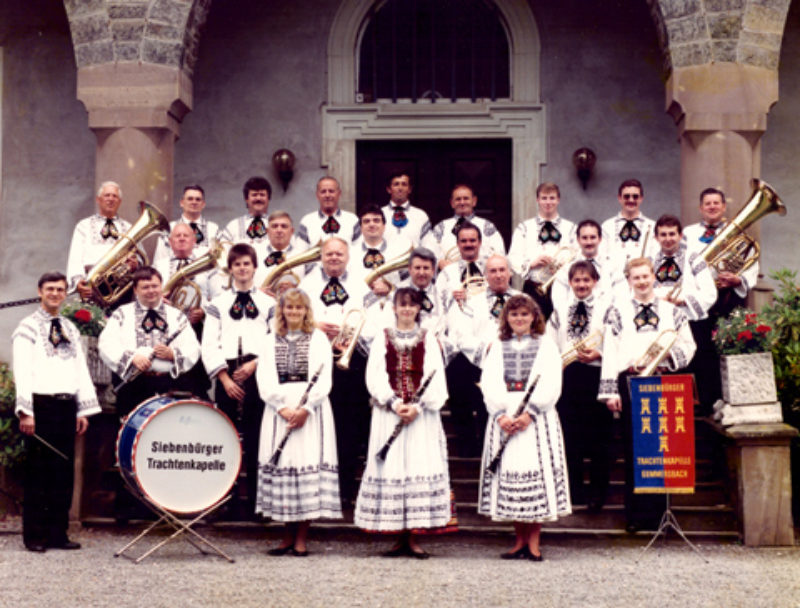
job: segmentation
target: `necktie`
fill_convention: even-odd
[[[421,307],[423,311],[430,313],[433,309],[433,303],[426,293],[423,289],[419,289],[421,300]]]
[[[498,319],[504,306],[507,295],[503,293],[504,294],[496,294],[495,299],[490,311],[493,317]]]
[[[656,277],[659,283],[672,282],[678,281],[681,277],[682,274],[680,269],[676,263],[673,256],[665,256],[663,261],[660,265],[656,272]]]
[[[339,222],[332,216],[329,216],[322,226],[323,232],[327,234],[338,233],[340,226]]]
[[[51,320],[51,326],[49,332],[49,340],[54,347],[58,347],[61,343],[70,343],[69,339],[67,338],[62,329],[60,321],[57,317]]]
[[[396,227],[401,228],[406,226],[408,222],[408,219],[405,211],[403,207],[399,206],[395,206],[393,209],[392,224]]]
[[[349,296],[337,277],[331,277],[321,294],[321,299],[326,306],[329,306],[335,304],[343,304],[348,300]]]
[[[189,264],[189,260],[186,258],[179,258],[178,261],[176,271],[180,270]]]
[[[119,233],[112,219],[107,218],[100,232],[101,237],[105,240],[109,238],[117,239],[119,237]]]
[[[194,233],[197,245],[204,240],[204,236],[197,222],[189,222],[189,226],[190,226]]]
[[[483,276],[475,261],[470,261],[462,273],[461,278],[462,282],[467,279],[471,277],[479,277]]]
[[[250,239],[260,238],[266,235],[266,228],[263,220],[260,216],[256,216],[251,222],[247,229],[246,234]]]
[[[703,234],[699,239],[702,243],[709,243],[715,238],[716,232],[720,225],[719,224],[715,225],[705,224],[705,230]]]
[[[385,263],[385,259],[381,252],[377,249],[373,248],[368,248],[367,252],[363,259],[364,268],[370,269],[374,269],[384,264]]]
[[[639,241],[641,234],[640,230],[636,226],[633,220],[625,220],[625,223],[622,228],[619,234],[621,242],[625,242],[631,240],[635,242]]]
[[[652,308],[652,304],[641,304],[639,312],[634,316],[634,321],[637,331],[644,329],[649,325],[657,329],[658,327],[659,318],[655,311]]]
[[[588,314],[586,306],[583,301],[579,301],[572,314],[570,320],[570,327],[574,335],[581,335],[588,324]]]
[[[544,244],[549,241],[556,243],[560,242],[561,238],[561,234],[560,232],[551,221],[545,221],[540,229],[539,238],[540,243]]]
[[[253,319],[257,317],[259,312],[249,292],[245,291],[246,292],[237,291],[237,295],[235,300],[229,311],[230,317],[235,320],[240,320],[244,315],[248,318]]]
[[[452,234],[453,234],[457,236],[458,230],[465,222],[466,220],[463,216],[459,216],[452,230]]]
[[[283,251],[274,251],[265,258],[264,262],[267,267],[270,267],[284,262],[285,256]]]
[[[167,325],[166,321],[153,309],[148,309],[148,310],[141,324],[143,330],[149,334],[155,329],[157,329],[162,332],[166,332]]]

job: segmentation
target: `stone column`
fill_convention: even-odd
[[[778,98],[778,75],[776,70],[762,68],[736,63],[718,62],[695,66],[675,68],[666,85],[666,101],[667,111],[677,123],[681,152],[681,218],[684,225],[699,221],[699,193],[708,186],[719,187],[727,194],[729,218],[748,200],[751,193],[750,179],[761,175],[761,138],[767,127],[767,113]],[[757,227],[749,232],[757,236],[758,231]]]
[[[82,67],[78,71],[77,96],[89,112],[89,126],[97,137],[95,181],[97,186],[105,180],[120,182],[123,192],[122,216],[131,221],[139,216],[138,201],[146,200],[158,206],[169,218],[172,214],[174,147],[182,118],[190,111],[192,103],[192,84],[189,76],[177,67],[133,62]]]

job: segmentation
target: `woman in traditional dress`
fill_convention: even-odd
[[[396,324],[375,337],[368,359],[366,381],[373,407],[367,462],[356,503],[355,524],[368,531],[399,534],[396,544],[383,555],[388,557],[407,556],[423,559],[430,556],[417,543],[418,530],[443,528],[451,518],[451,503],[445,438],[439,412],[447,397],[447,392],[441,350],[434,335],[418,326],[422,300],[418,289],[399,288],[394,297]],[[383,459],[378,454],[400,422],[401,430]],[[416,394],[432,374],[431,380],[420,397]]]
[[[529,559],[541,562],[540,535],[542,522],[552,521],[571,512],[563,438],[555,405],[561,392],[561,357],[554,341],[543,334],[545,327],[544,318],[537,304],[528,295],[515,295],[506,304],[500,316],[499,338],[490,346],[481,377],[481,386],[489,416],[484,446],[478,512],[497,521],[512,521],[517,541],[511,550],[500,556],[505,559]],[[489,466],[506,436],[508,440],[495,472],[490,471]],[[528,389],[535,380],[539,380],[523,410],[519,412],[520,405]]]
[[[256,374],[260,394],[266,405],[261,427],[256,513],[287,523],[282,542],[268,554],[304,556],[308,554],[306,543],[310,520],[320,518],[341,518],[335,431],[328,395],[331,388],[332,360],[330,345],[325,335],[315,328],[311,306],[307,294],[297,289],[290,289],[280,297],[275,322],[275,331],[268,335]],[[291,433],[275,465],[271,462],[286,433]],[[301,403],[307,389],[307,399]]]

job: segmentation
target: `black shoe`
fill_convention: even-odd
[[[53,549],[66,550],[77,550],[81,548],[80,543],[68,539],[57,543],[50,544],[49,547]]]
[[[635,534],[637,532],[641,529],[641,525],[639,523],[635,522],[628,522],[626,525],[625,529],[627,533],[631,534]]]
[[[309,551],[307,550],[300,551],[292,547],[290,553],[290,555],[297,557],[306,557],[309,555]]]
[[[394,558],[408,555],[410,551],[408,545],[403,543],[396,546],[389,550],[382,553],[382,557]]]
[[[294,545],[289,545],[287,546],[274,548],[267,551],[267,554],[271,556],[283,556],[290,553],[294,551]]]
[[[430,554],[424,550],[415,551],[409,547],[407,555],[414,558],[422,560],[430,558]]]
[[[523,547],[515,551],[506,552],[500,555],[501,559],[509,560],[520,559],[527,559],[530,554],[529,550],[527,546],[523,546]]]
[[[601,512],[603,508],[603,503],[600,501],[593,500],[588,503],[587,507],[587,511],[592,514],[597,514]]]
[[[538,555],[533,554],[529,549],[528,551],[528,559],[535,562],[542,562],[543,560],[543,556],[541,552],[541,549]]]
[[[47,547],[44,543],[29,542],[25,544],[26,549],[33,552],[38,552],[42,553],[46,551]]]

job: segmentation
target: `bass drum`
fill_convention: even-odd
[[[229,493],[238,476],[242,458],[239,436],[231,420],[211,403],[195,399],[180,399],[169,396],[157,396],[143,402],[129,414],[123,423],[117,439],[117,455],[123,479],[135,493],[167,511],[183,514],[200,512],[216,504]]]

